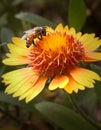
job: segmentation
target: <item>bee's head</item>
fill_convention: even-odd
[[[46,36],[46,27],[44,26],[43,28],[42,26],[40,30],[42,35],[45,36]]]

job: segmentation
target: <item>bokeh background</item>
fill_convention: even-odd
[[[11,67],[3,65],[2,61],[5,57],[5,55],[8,51],[6,44],[11,41],[12,36],[22,37],[24,31],[37,26],[49,25],[52,27],[56,27],[54,26],[61,22],[64,25],[74,26],[77,31],[82,31],[82,33],[94,33],[101,38],[101,0],[84,0],[82,4],[81,0],[0,0],[0,80],[1,82],[1,76],[2,74],[19,67],[19,66],[15,67]],[[27,104],[23,101],[18,101],[17,98],[13,98],[9,95],[4,94],[5,86],[0,82],[0,126],[0,130],[63,130],[61,129],[70,130],[90,130],[88,129],[95,130],[99,128],[94,127],[77,114],[76,108],[74,108],[68,95],[62,91],[57,90],[56,92],[50,92],[46,89],[42,94],[37,97],[31,102]],[[84,112],[97,122],[101,122],[101,83],[97,83],[94,89],[89,89],[79,93],[78,95],[74,95],[77,102]],[[89,67],[100,74],[101,74],[101,62],[97,62],[99,63],[89,65]]]

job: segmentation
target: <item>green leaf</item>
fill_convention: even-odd
[[[50,122],[55,124],[57,126],[66,130],[87,130],[92,129],[90,130],[94,130],[96,129],[87,122],[78,114],[70,109],[55,103],[46,102],[42,102],[37,104],[36,103],[35,107],[40,113],[44,117]]]
[[[3,27],[0,32],[0,36],[1,42],[7,42],[5,43],[10,42],[11,42],[11,37],[14,36],[14,32],[13,34],[12,30],[8,29],[10,28]]]
[[[16,6],[22,3],[23,2],[25,1],[23,0],[14,0],[12,3],[13,6]]]
[[[68,15],[69,25],[76,28],[77,31],[80,31],[84,24],[86,19],[86,8],[85,4],[83,0],[70,0],[69,2],[69,6]]]
[[[3,25],[4,27],[7,23],[7,14],[6,13],[1,16],[0,17],[0,29]]]
[[[55,27],[55,24],[44,18],[38,15],[30,13],[26,13],[22,12],[18,14],[16,14],[16,18],[23,20],[36,25],[39,26],[44,26],[49,25],[47,26]]]
[[[7,46],[5,46],[7,42],[8,43],[11,42],[11,38],[15,35],[14,34],[11,29],[10,29],[6,27],[2,27],[0,31],[0,38],[1,42],[0,47],[4,46],[3,47],[3,48],[5,51],[6,53],[8,50]]]

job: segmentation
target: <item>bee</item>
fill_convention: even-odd
[[[46,26],[41,27],[37,26],[39,27],[36,27],[32,29],[25,31],[23,37],[22,35],[22,39],[25,39],[26,41],[26,46],[28,49],[31,45],[32,43],[35,47],[36,45],[34,39],[39,38],[37,39],[42,40],[42,37],[45,36],[46,36]]]

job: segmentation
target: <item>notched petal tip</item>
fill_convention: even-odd
[[[96,73],[90,70],[82,68],[76,68],[76,69],[70,72],[70,73],[74,80],[80,84],[81,84],[86,87],[89,88],[93,88],[94,86],[94,80],[96,80],[100,81],[101,79],[101,77]]]
[[[75,38],[76,31],[72,26],[68,31],[68,33],[66,34],[73,35]]]
[[[49,90],[54,90],[58,88],[59,88],[63,89],[68,83],[69,82],[69,78],[67,76],[63,75],[59,76],[57,76],[54,78],[53,79],[50,83],[49,88]]]
[[[73,92],[78,93],[78,90],[84,90],[85,88],[83,85],[77,82],[70,76],[69,77],[69,82],[65,87],[64,89],[67,93],[72,94]]]
[[[51,27],[47,26],[46,27],[46,33],[49,34],[54,32],[54,31]]]
[[[55,31],[59,31],[59,32],[63,31],[63,26],[61,22],[60,25],[59,23],[55,29]]]

